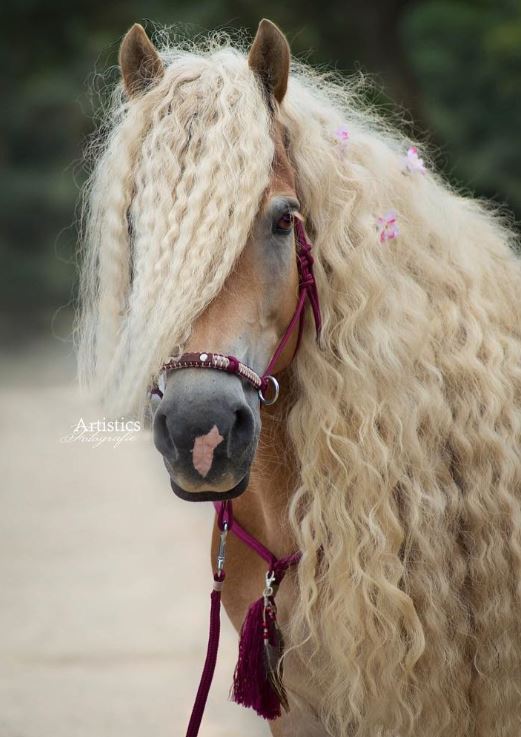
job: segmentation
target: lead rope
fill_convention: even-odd
[[[288,569],[300,560],[300,551],[279,560],[260,542],[233,520],[232,505],[230,501],[215,504],[220,538],[211,597],[209,635],[205,661],[187,730],[186,737],[197,737],[213,679],[219,649],[221,594],[225,576],[225,560],[227,535],[230,530],[269,564],[263,596],[250,606],[242,627],[239,648],[239,657],[234,676],[233,696],[237,703],[254,708],[260,716],[270,719],[280,716],[280,707],[287,709],[287,700],[279,672],[279,663],[283,647],[283,642],[276,620],[275,594]],[[263,674],[265,683],[259,689],[259,663],[265,657],[267,661],[267,671]]]
[[[209,633],[206,657],[186,734],[186,737],[197,737],[204,712],[209,692],[213,679],[217,659],[220,636],[220,620],[221,594],[225,576],[224,568],[226,541],[228,530],[228,523],[224,522],[223,527],[220,532],[220,540],[213,586],[211,597]]]

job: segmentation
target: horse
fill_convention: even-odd
[[[132,27],[120,46],[121,77],[92,150],[95,163],[85,193],[79,348],[80,379],[94,388],[109,412],[148,416],[174,491],[185,500],[214,501],[220,513],[233,497],[233,520],[278,561],[296,554],[277,590],[277,659],[270,676],[283,678],[280,714],[268,719],[274,737],[517,737],[521,732],[521,271],[516,235],[500,211],[450,188],[414,142],[363,102],[364,81],[348,80],[292,60],[286,37],[273,23],[263,19],[248,51],[223,34],[157,48],[139,24]],[[276,613],[265,560],[233,533],[226,541],[226,580],[215,579],[227,613],[237,631],[264,587],[263,625]],[[210,554],[222,562],[225,525],[218,514]],[[298,300],[312,283],[319,299],[319,316]],[[304,251],[313,274],[302,280],[299,256]],[[162,375],[161,388],[152,417],[149,395]]]

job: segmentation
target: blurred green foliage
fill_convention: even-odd
[[[376,76],[381,101],[392,101],[409,112],[415,126],[409,129],[438,151],[438,163],[452,182],[471,192],[506,204],[518,219],[521,215],[521,144],[521,5],[519,0],[340,0],[253,3],[247,0],[147,0],[94,0],[66,3],[61,0],[3,0],[4,19],[0,61],[3,74],[0,201],[0,292],[4,307],[29,314],[44,307],[62,305],[70,300],[75,282],[76,221],[75,209],[84,173],[81,165],[82,147],[93,126],[93,114],[100,100],[91,94],[96,73],[111,69],[114,79],[119,39],[136,19],[153,30],[152,22],[177,25],[182,33],[191,36],[210,28],[245,29],[252,35],[261,16],[272,18],[287,34],[294,53],[312,63],[332,67],[347,74],[360,69]]]

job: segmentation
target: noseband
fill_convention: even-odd
[[[295,218],[294,227],[295,231],[297,264],[299,276],[299,293],[296,307],[292,317],[284,333],[276,347],[264,372],[261,376],[251,368],[234,356],[208,352],[196,353],[192,352],[184,353],[178,359],[171,358],[163,365],[161,371],[168,375],[168,372],[190,368],[201,368],[222,371],[236,375],[257,390],[261,403],[268,405],[275,404],[279,395],[279,385],[276,379],[271,373],[288,342],[294,330],[298,325],[298,335],[294,356],[300,345],[303,328],[303,317],[306,301],[309,300],[312,310],[318,339],[321,327],[321,315],[317,287],[313,272],[314,259],[311,253],[312,245],[307,238],[304,228],[300,220]],[[151,392],[162,398],[164,392],[155,384]]]

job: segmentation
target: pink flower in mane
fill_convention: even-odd
[[[397,216],[395,210],[390,210],[382,216],[377,217],[377,228],[379,232],[379,239],[381,243],[397,238],[399,234],[399,228],[397,222]]]
[[[416,173],[425,174],[426,170],[423,159],[419,157],[417,148],[413,146],[408,149],[406,156],[404,157],[405,169],[406,173]]]
[[[339,143],[345,145],[350,137],[350,133],[346,125],[343,125],[336,129],[335,133],[335,137]]]

